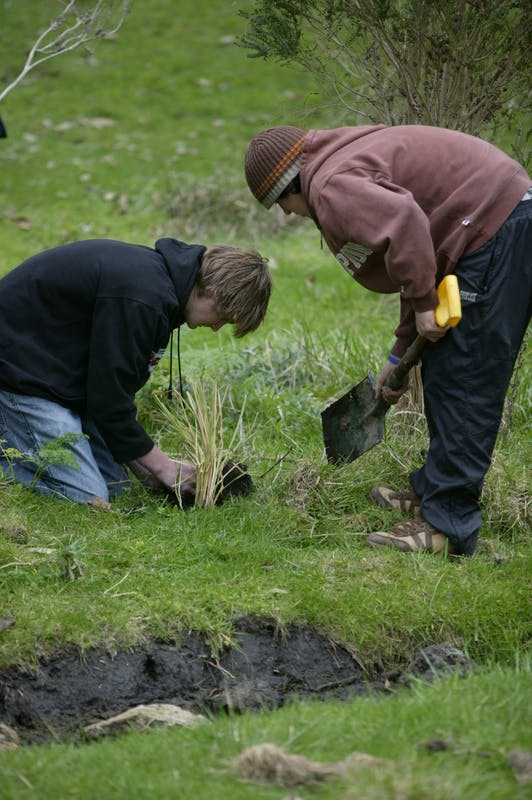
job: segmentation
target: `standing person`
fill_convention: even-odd
[[[44,494],[66,498],[79,503],[107,500],[129,484],[125,463],[146,486],[193,495],[195,487],[195,467],[189,462],[172,459],[157,446],[136,419],[135,396],[164,352],[172,331],[185,323],[192,329],[205,325],[214,331],[231,323],[238,338],[259,327],[266,313],[272,285],[266,261],[259,254],[223,245],[208,248],[163,237],[153,248],[111,240],[88,240],[68,244],[34,255],[0,279],[0,467],[21,483]],[[39,451],[55,442],[65,445],[68,458],[62,463],[44,463]]]
[[[426,550],[470,555],[474,552],[481,523],[480,498],[484,477],[489,467],[514,362],[529,320],[532,261],[532,180],[518,163],[487,142],[464,133],[433,127],[377,125],[306,131],[292,126],[278,126],[258,133],[249,144],[245,159],[245,174],[251,192],[267,209],[277,202],[285,212],[312,218],[333,254],[354,279],[371,291],[400,294],[400,317],[395,342],[376,382],[376,395],[393,404],[408,386],[394,393],[386,384],[387,377],[418,333],[430,340],[422,355],[422,375],[430,445],[425,463],[410,474],[410,489],[396,492],[387,487],[375,487],[369,497],[380,505],[416,513],[414,518],[368,537],[372,545],[390,545],[404,551]],[[464,313],[456,329],[439,328],[434,321],[438,283],[449,273],[457,274]]]

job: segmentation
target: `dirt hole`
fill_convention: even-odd
[[[112,655],[100,649],[62,653],[41,663],[35,673],[18,666],[0,670],[0,721],[15,729],[23,742],[30,743],[77,736],[84,726],[119,713],[139,704],[172,703],[194,712],[209,714],[279,707],[289,698],[340,698],[389,689],[392,683],[406,682],[400,672],[368,676],[353,653],[311,629],[294,625],[279,630],[273,622],[246,618],[235,623],[234,646],[213,657],[205,636],[199,633],[188,633],[178,647],[157,640],[141,648]],[[444,666],[463,666],[460,651],[447,652],[439,659]],[[421,663],[427,667],[426,657]]]

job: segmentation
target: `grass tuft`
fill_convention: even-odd
[[[220,391],[216,382],[211,382],[209,389],[204,382],[191,382],[183,398],[176,392],[176,405],[170,405],[155,397],[161,414],[181,456],[196,465],[196,487],[194,504],[195,508],[208,508],[217,504],[224,487],[223,469],[228,461],[233,460],[235,446],[242,441],[242,418],[245,409],[243,406],[232,432],[228,433],[224,423],[223,407],[225,394]],[[176,487],[176,496],[180,498],[179,487]]]

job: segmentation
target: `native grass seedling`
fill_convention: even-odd
[[[178,445],[180,456],[196,465],[196,488],[194,506],[201,508],[207,508],[216,504],[223,490],[223,471],[227,462],[231,460],[236,446],[243,441],[242,409],[231,432],[224,427],[224,416],[223,409],[226,392],[221,392],[215,380],[209,385],[203,382],[192,381],[184,396],[177,394],[175,405],[169,405],[156,396],[156,402],[170,432]],[[179,497],[179,485],[175,491]]]

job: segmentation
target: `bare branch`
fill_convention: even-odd
[[[133,0],[97,0],[94,5],[83,10],[79,8],[79,0],[62,0],[64,8],[39,35],[29,51],[25,64],[17,76],[0,94],[0,102],[26,77],[29,72],[48,60],[69,52],[94,40],[112,36],[120,29],[131,6]]]

